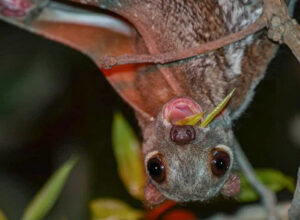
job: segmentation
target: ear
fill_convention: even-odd
[[[165,201],[166,199],[158,190],[151,182],[149,179],[148,179],[145,185],[145,193],[146,205],[149,206],[155,206],[159,205]]]
[[[116,56],[124,54],[147,53],[147,50],[142,39],[131,25],[115,15],[100,10],[95,12],[82,9],[78,7],[64,5],[60,3],[55,3],[51,2],[48,6],[42,10],[40,14],[28,24],[22,19],[11,17],[6,17],[0,13],[0,18],[8,22],[35,33],[50,39],[64,44],[81,52],[89,57],[100,67],[99,59],[107,55]],[[114,88],[122,97],[126,101],[134,108],[145,121],[149,121],[158,113],[161,106],[174,95],[170,87],[160,72],[155,66],[135,65],[124,65],[115,67],[109,70],[101,69],[104,75]],[[164,88],[163,92],[160,88]]]
[[[228,179],[220,191],[223,196],[228,197],[232,197],[237,195],[240,191],[241,186],[241,182],[240,178],[238,174],[233,173],[231,173]]]

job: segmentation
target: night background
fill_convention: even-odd
[[[94,63],[82,54],[62,45],[32,34],[0,21],[0,207],[10,219],[19,219],[24,209],[35,194],[55,170],[72,155],[77,155],[80,159],[72,173],[56,205],[46,219],[89,219],[89,201],[102,197],[112,197],[122,199],[134,207],[143,208],[142,204],[130,196],[123,185],[117,173],[117,165],[112,151],[111,130],[114,112],[121,111],[139,136],[141,136],[133,111],[118,95],[109,84]],[[268,68],[266,76],[257,88],[255,97],[250,106],[235,125],[236,134],[249,159],[255,168],[274,168],[295,179],[300,162],[300,66],[287,47],[281,46]],[[234,200],[217,199],[215,203],[211,202],[204,204],[196,203],[182,206],[196,211],[204,216],[219,210],[232,211],[242,205]],[[292,194],[284,190],[277,194],[280,201],[292,199]],[[296,10],[296,17],[300,18],[300,6]]]

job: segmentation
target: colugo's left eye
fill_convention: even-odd
[[[148,172],[152,179],[158,183],[161,183],[165,181],[166,177],[166,171],[165,166],[160,157],[158,155],[150,159],[149,160],[147,163],[147,168]]]
[[[225,151],[219,150],[214,150],[212,154],[212,158],[210,163],[211,165],[211,170],[214,175],[219,177],[224,175],[228,169],[230,165],[230,156]]]

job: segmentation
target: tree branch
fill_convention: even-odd
[[[264,186],[261,182],[257,177],[251,165],[235,137],[234,138],[234,144],[236,157],[241,169],[245,175],[252,187],[257,191],[261,198],[264,206],[267,210],[268,216],[267,214],[267,219],[270,220],[277,220],[278,218],[278,214],[276,210],[276,198],[274,194]]]
[[[298,60],[300,63],[300,27],[297,23],[296,20],[292,20],[286,24],[286,29],[285,33],[283,37],[283,41],[292,51],[295,56]]]
[[[100,65],[105,68],[110,68],[117,65],[129,64],[140,63],[148,63],[163,64],[171,62],[177,61],[199,55],[218,49],[243,39],[256,32],[264,28],[266,25],[265,19],[261,18],[247,28],[235,33],[229,35],[217,40],[203,44],[197,47],[192,48],[181,51],[173,51],[164,53],[154,54],[129,55],[127,54],[115,57],[113,56],[106,56],[100,59]]]

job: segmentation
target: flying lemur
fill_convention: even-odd
[[[156,205],[167,199],[178,201],[202,201],[207,200],[221,193],[227,196],[235,195],[239,190],[238,176],[234,172],[237,166],[233,140],[232,122],[240,116],[252,100],[255,87],[263,77],[267,65],[275,53],[277,46],[267,38],[263,31],[231,45],[203,55],[163,65],[142,64],[118,66],[108,70],[102,69],[99,60],[106,55],[139,54],[155,54],[192,48],[246,28],[261,16],[263,9],[263,0],[73,0],[72,4],[66,0],[58,1],[0,0],[0,11],[2,19],[25,29],[65,44],[82,52],[91,58],[101,69],[106,78],[127,103],[133,107],[143,134],[143,153],[147,180],[145,188],[145,197],[149,205]],[[179,126],[175,123],[189,116],[203,112],[208,115],[234,88],[235,93],[225,110],[205,128],[191,125]],[[98,11],[79,8],[81,3],[100,8]]]

